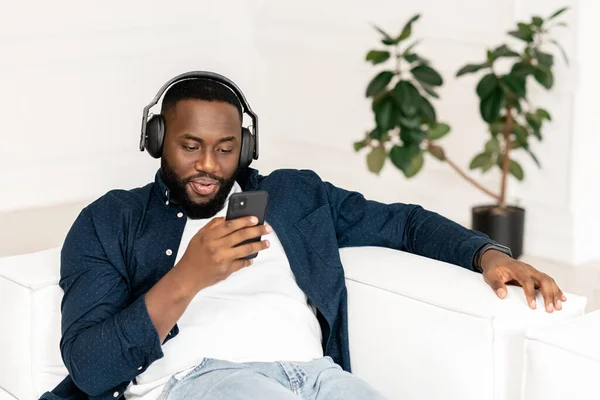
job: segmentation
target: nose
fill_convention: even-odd
[[[211,151],[204,150],[199,158],[195,161],[194,168],[198,171],[202,171],[208,173],[215,173],[219,168],[214,156]]]

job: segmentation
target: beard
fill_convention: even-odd
[[[165,184],[169,188],[172,200],[179,205],[190,219],[202,219],[211,218],[222,210],[236,180],[239,170],[238,168],[229,179],[220,178],[208,173],[202,172],[186,178],[180,177],[174,170],[165,158],[161,157],[161,175]],[[219,189],[217,193],[205,203],[198,203],[191,199],[187,192],[187,184],[193,180],[205,177],[219,182]]]

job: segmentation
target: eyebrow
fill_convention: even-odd
[[[189,134],[185,134],[182,138],[195,141],[199,143],[204,143],[203,139]],[[220,144],[226,142],[233,141],[237,140],[235,136],[226,136],[228,137],[223,137],[217,140],[217,144]]]

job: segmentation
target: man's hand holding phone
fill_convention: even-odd
[[[234,272],[251,265],[254,259],[244,259],[269,247],[269,240],[262,240],[245,243],[240,245],[240,243],[271,233],[273,229],[268,225],[259,225],[259,220],[255,215],[228,220],[222,217],[214,219],[202,228],[191,240],[184,254],[178,264],[178,268],[186,270],[186,275],[189,279],[188,283],[194,286],[192,290],[197,292],[206,287],[211,286],[225,279]]]

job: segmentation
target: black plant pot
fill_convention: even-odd
[[[472,229],[483,233],[487,235],[493,240],[511,249],[514,258],[519,258],[523,253],[524,222],[525,218],[525,210],[521,208],[509,206],[504,208],[494,205],[472,207]]]

